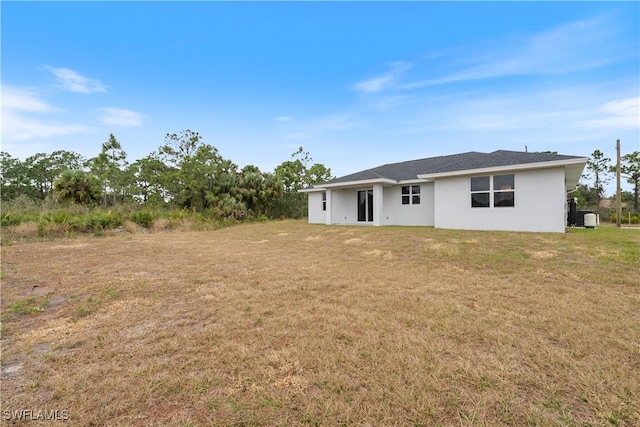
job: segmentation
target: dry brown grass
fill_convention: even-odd
[[[238,226],[215,231],[142,234],[23,243],[2,247],[2,410],[69,410],[70,425],[488,425],[638,425],[640,397],[640,232],[613,229],[581,230],[562,235],[449,231],[420,228],[312,226],[298,220]]]
[[[135,222],[128,220],[124,220],[122,226],[123,230],[129,233],[140,233],[141,231],[141,227],[137,224]]]

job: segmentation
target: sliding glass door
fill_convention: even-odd
[[[373,190],[361,190],[357,192],[357,210],[358,208],[357,217],[359,222],[373,222]]]

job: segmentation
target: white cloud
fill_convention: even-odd
[[[48,138],[56,136],[67,135],[89,132],[91,129],[87,126],[79,124],[66,123],[48,118],[43,118],[43,114],[49,114],[61,111],[41,99],[37,92],[30,88],[17,87],[2,85],[2,136],[3,142],[22,141],[37,138]]]
[[[458,54],[473,65],[440,77],[431,78],[402,85],[400,89],[413,89],[456,82],[519,75],[555,75],[596,68],[612,62],[624,54],[611,42],[613,33],[607,28],[609,24],[602,18],[570,23],[526,38],[514,41],[501,40],[482,46],[467,46]],[[445,60],[446,56],[440,56],[439,60]]]
[[[367,94],[370,93],[375,93],[392,86],[403,73],[403,72],[411,67],[411,64],[404,62],[396,62],[389,64],[391,70],[380,76],[376,77],[354,84],[353,89],[359,92]]]
[[[72,135],[90,132],[91,128],[85,125],[65,123],[53,120],[44,120],[40,118],[32,117],[5,110],[2,114],[2,137],[3,141],[22,141],[37,138],[49,138],[57,136]]]
[[[38,94],[32,88],[22,88],[3,85],[1,89],[2,95],[2,109],[38,112],[46,112],[53,111],[54,108],[40,99]]]
[[[599,138],[609,139],[619,133],[636,134],[633,140],[637,141],[637,130],[640,126],[640,98],[628,95],[636,90],[625,81],[557,87],[524,87],[508,90],[458,92],[450,95],[426,97],[409,106],[385,112],[383,118],[401,135],[421,135],[427,140],[435,136],[446,139],[466,135],[475,140],[497,140],[503,137],[517,141],[537,139],[539,143],[566,141],[593,140]]]
[[[134,127],[141,126],[143,121],[147,116],[138,112],[130,110],[118,108],[101,108],[99,111],[101,115],[99,119],[102,124],[107,125],[126,127]]]
[[[396,108],[410,104],[415,103],[418,99],[416,96],[408,94],[402,94],[400,95],[382,96],[376,99],[371,100],[369,104],[373,109],[378,110],[384,110]]]
[[[107,86],[98,80],[84,76],[74,70],[67,68],[57,68],[48,66],[44,68],[49,70],[56,78],[61,87],[71,92],[88,94],[96,92],[107,92]]]
[[[594,114],[596,117],[583,121],[582,124],[590,128],[621,129],[631,130],[640,128],[640,97],[630,97],[632,98],[619,99],[610,101],[599,107]]]

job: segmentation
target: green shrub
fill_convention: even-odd
[[[37,233],[38,237],[47,237],[48,235],[47,223],[42,221],[38,221],[37,226]]]
[[[94,231],[101,230],[110,229],[118,227],[122,225],[122,218],[118,212],[97,210],[92,212],[88,215],[87,224],[89,229]]]
[[[5,227],[11,226],[18,225],[23,222],[23,215],[17,214],[13,212],[9,211],[10,212],[5,212],[1,214],[0,221],[0,226]]]
[[[70,219],[69,223],[70,229],[76,232],[85,232],[90,231],[91,224],[89,220],[90,214],[85,214],[83,215],[77,215]]]
[[[190,214],[188,211],[184,210],[172,210],[163,215],[163,216],[171,220],[182,220],[188,218],[189,218]]]
[[[640,214],[639,212],[633,213],[634,212],[629,213],[629,212],[624,213],[624,211],[621,215],[621,223],[626,224],[630,223],[633,224],[640,224]],[[609,217],[609,221],[613,223],[617,223],[617,215],[616,213],[612,213]]]
[[[148,210],[142,210],[133,212],[129,215],[129,219],[140,226],[146,228],[150,228],[156,218],[156,214],[152,211]]]
[[[68,224],[72,217],[71,213],[61,210],[55,210],[42,214],[40,218],[42,221],[51,223],[56,224]]]

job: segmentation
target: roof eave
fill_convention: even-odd
[[[300,193],[311,193],[325,191],[323,188],[311,187],[306,188],[297,190]]]
[[[355,187],[365,186],[369,185],[378,184],[394,185],[398,183],[398,181],[392,179],[384,178],[375,178],[377,179],[360,180],[335,183],[327,183],[315,185],[314,188],[318,188],[323,190],[328,189],[340,188]]]
[[[484,168],[470,169],[428,174],[419,174],[417,178],[424,179],[430,179],[452,177],[466,175],[472,175],[519,170],[541,169],[559,167],[563,167],[571,165],[587,164],[588,158],[576,158],[574,159],[567,159],[552,161],[499,166]]]

